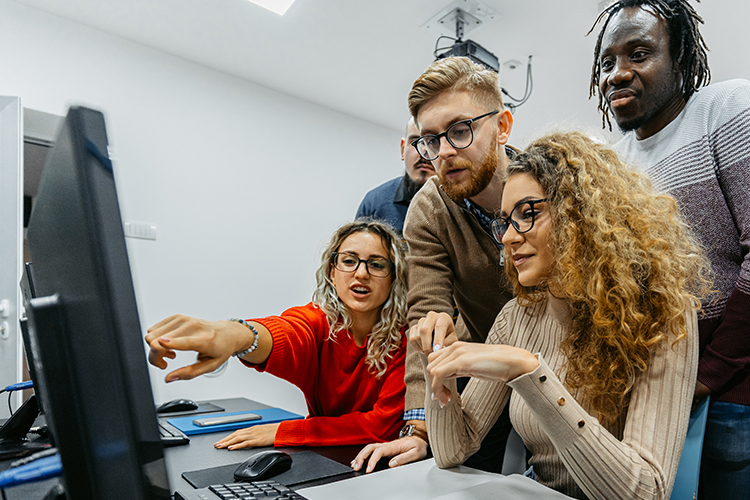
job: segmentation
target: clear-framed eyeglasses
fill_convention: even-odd
[[[361,259],[356,255],[345,252],[334,252],[332,255],[333,265],[339,271],[352,273],[356,271],[362,263],[365,263],[366,269],[371,276],[380,278],[389,276],[393,267],[393,262],[381,257],[376,257],[368,259]]]
[[[526,233],[533,228],[536,217],[540,212],[536,207],[536,204],[549,201],[546,199],[536,199],[534,200],[525,200],[516,204],[508,217],[498,217],[491,221],[490,227],[493,236],[498,243],[502,243],[502,238],[511,225],[520,234]]]
[[[464,149],[469,147],[473,141],[473,134],[472,123],[483,118],[497,114],[500,111],[496,110],[471,119],[459,121],[451,125],[445,132],[435,135],[424,135],[411,142],[411,145],[415,148],[422,158],[429,161],[435,160],[439,155],[441,138],[445,137],[452,147],[459,149]]]

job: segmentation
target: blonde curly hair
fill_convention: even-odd
[[[563,293],[571,306],[572,322],[562,348],[567,358],[566,387],[583,391],[602,421],[614,421],[626,407],[637,374],[646,370],[652,351],[669,338],[676,342],[687,334],[684,314],[686,307],[700,309],[700,299],[710,293],[711,280],[709,263],[702,249],[679,214],[677,204],[671,196],[656,192],[647,176],[622,162],[614,151],[577,132],[550,134],[533,142],[507,169],[506,178],[523,173],[533,176],[545,191],[552,220],[550,243],[555,258],[546,281],[533,289],[523,288],[513,265],[505,268],[521,304],[543,300],[548,287]]]
[[[368,348],[365,360],[369,370],[379,378],[386,372],[388,362],[401,345],[402,338],[400,331],[406,324],[406,296],[408,288],[408,271],[406,259],[407,246],[393,228],[382,222],[368,218],[360,218],[339,228],[336,232],[323,252],[320,265],[316,273],[317,285],[313,295],[313,303],[325,313],[329,327],[329,340],[335,341],[338,333],[352,327],[352,318],[349,310],[339,297],[330,276],[331,269],[333,265],[333,253],[338,251],[344,240],[352,234],[364,232],[379,236],[389,253],[388,258],[393,264],[391,288],[387,299],[381,308],[379,321],[375,324],[372,331],[368,336]]]

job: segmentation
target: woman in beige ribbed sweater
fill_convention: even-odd
[[[709,286],[707,260],[680,218],[673,198],[656,193],[646,177],[620,162],[614,152],[579,133],[554,134],[537,140],[508,167],[500,217],[493,222],[493,233],[505,246],[508,274],[518,297],[502,308],[485,344],[454,342],[452,323],[447,314],[428,313],[410,333],[411,340],[425,351],[429,389],[426,404],[429,440],[439,467],[458,465],[475,451],[505,405],[509,403],[512,423],[533,455],[530,460],[537,481],[573,497],[597,499],[669,498],[687,429],[697,369],[698,343],[696,311]],[[473,377],[461,396],[456,392],[455,377]]]

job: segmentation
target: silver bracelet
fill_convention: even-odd
[[[244,325],[252,331],[254,335],[254,340],[251,346],[244,350],[235,352],[231,355],[233,356],[241,358],[248,354],[249,354],[256,350],[258,346],[258,341],[259,335],[256,329],[249,323],[242,319],[234,318],[230,318],[229,321],[237,322]]]

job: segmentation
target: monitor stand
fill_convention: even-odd
[[[29,440],[27,436],[36,419],[40,413],[35,394],[31,396],[5,423],[0,429],[0,459],[6,459],[22,457],[52,446],[45,440]]]

